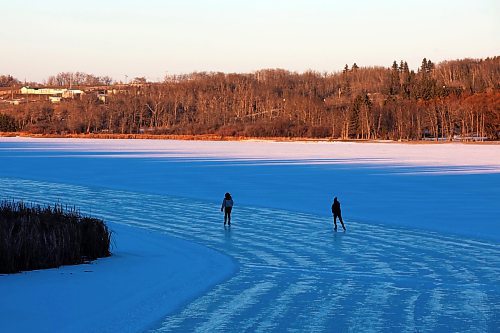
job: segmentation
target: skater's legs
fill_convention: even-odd
[[[337,228],[337,222],[336,224],[337,215],[334,215],[333,219],[334,223],[334,229],[336,232]]]
[[[342,226],[344,231],[347,229],[345,228],[343,220],[341,214],[339,214],[339,220]]]
[[[232,223],[231,222],[231,213],[232,207],[226,207],[225,210],[225,223],[226,225],[226,220],[229,225]]]

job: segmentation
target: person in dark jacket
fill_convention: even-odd
[[[344,232],[346,229],[344,225],[342,217],[341,212],[340,202],[338,201],[337,197],[335,197],[331,208],[332,210],[333,217],[334,223],[334,230],[337,231],[337,225],[336,220],[338,216],[340,222],[342,225]]]
[[[226,224],[227,223],[230,227],[231,223],[231,214],[232,208],[234,203],[230,194],[231,193],[225,193],[225,196],[223,200],[221,208],[221,212],[224,211],[224,227]]]

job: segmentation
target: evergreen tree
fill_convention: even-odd
[[[349,126],[349,133],[351,138],[359,138],[360,132],[361,134],[360,127],[360,114],[361,108],[364,102],[364,98],[360,95],[358,95],[354,100],[350,109]]]
[[[394,71],[398,71],[398,66],[396,61],[394,60],[391,68],[393,72]]]
[[[428,72],[427,69],[427,59],[424,57],[422,61],[421,66],[419,70],[419,74],[420,72],[423,76],[424,75]]]
[[[432,63],[430,59],[427,61],[427,65],[426,67],[427,73],[431,73],[434,68],[434,64]]]
[[[343,80],[342,84],[344,93],[346,96],[350,96],[351,92],[351,84],[349,76],[349,68],[347,64],[346,64],[343,71]]]
[[[409,98],[411,94],[411,90],[412,78],[413,77],[412,73],[414,74],[412,71],[411,74],[408,65],[406,61],[404,61],[403,64],[401,71],[401,92],[400,90],[401,95],[405,98]]]
[[[410,74],[409,73],[409,67],[406,61],[405,60],[403,67],[403,72]]]
[[[399,71],[402,73],[404,70],[404,63],[406,63],[402,60],[400,60]]]
[[[429,100],[435,97],[437,93],[437,82],[432,76],[432,72],[434,65],[430,59],[423,58],[421,66],[419,72],[418,89],[417,98],[421,98],[425,100]]]
[[[395,95],[399,94],[400,88],[400,80],[399,69],[398,65],[396,61],[394,61],[391,68],[391,72],[389,94],[391,95]]]

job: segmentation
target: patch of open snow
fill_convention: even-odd
[[[203,246],[147,230],[112,223],[108,226],[114,231],[115,246],[111,257],[97,260],[89,264],[62,267],[54,269],[32,271],[9,275],[0,275],[0,332],[134,332],[141,331],[164,318],[165,314],[172,311],[201,293],[232,275],[236,267],[231,258]]]

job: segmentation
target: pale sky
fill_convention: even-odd
[[[189,73],[195,71],[248,72],[266,68],[281,68],[301,72],[309,69],[332,72],[341,70],[346,63],[350,66],[355,62],[360,66],[390,66],[394,60],[407,60],[411,68],[417,68],[425,56],[435,62],[469,57],[482,58],[500,55],[500,0],[377,0],[330,1],[324,0],[177,0],[89,0],[85,1],[35,0],[15,1],[1,0],[0,59],[0,74],[10,74],[21,80],[42,81],[49,76],[65,71],[81,71],[98,75],[109,75],[118,81],[142,75],[153,81],[163,78],[165,74]]]

